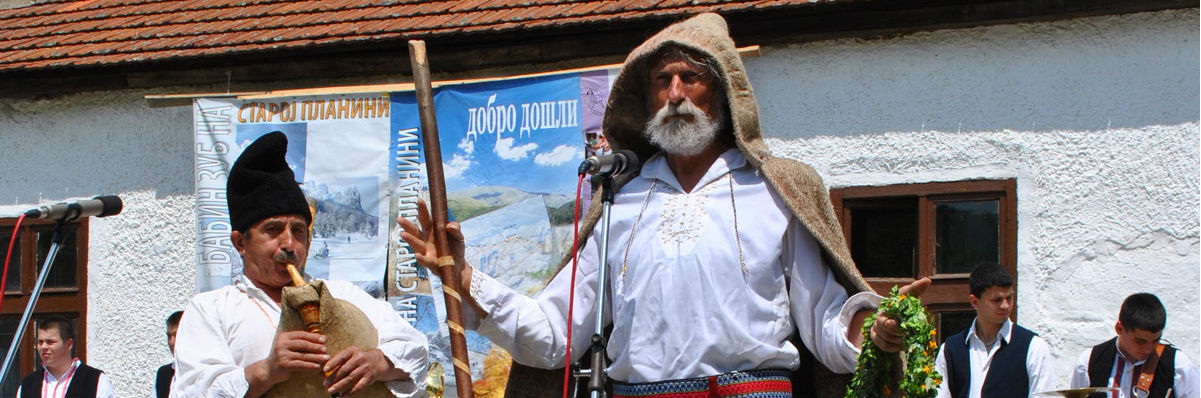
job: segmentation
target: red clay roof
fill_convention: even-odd
[[[52,0],[0,12],[0,72],[25,71],[63,67],[93,67],[191,57],[297,49],[314,45],[365,43],[369,41],[475,34],[657,18],[707,11],[746,11],[830,0],[789,1],[781,0],[577,0],[462,0],[458,1],[382,0],[95,0],[68,1]]]

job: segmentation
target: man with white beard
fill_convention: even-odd
[[[576,273],[571,349],[575,361],[585,352],[595,325],[595,301],[600,293],[607,294],[603,322],[612,327],[607,347],[614,397],[650,397],[709,391],[706,396],[791,396],[790,373],[801,366],[801,353],[790,337],[795,334],[824,366],[837,373],[851,373],[855,368],[863,321],[879,301],[855,269],[820,177],[804,163],[773,157],[761,138],[755,100],[741,61],[720,15],[704,14],[666,28],[633,51],[613,85],[602,129],[614,149],[630,149],[647,161],[638,174],[619,177],[611,216],[608,264],[600,264],[599,205],[589,210]],[[421,227],[400,218],[404,239],[414,248],[422,265],[433,268],[439,255],[452,254],[461,272],[459,291],[474,310],[465,312],[465,323],[510,352],[517,363],[546,368],[563,366],[572,272],[560,272],[536,298],[525,297],[473,268],[463,258],[462,233],[457,224],[449,224],[453,253],[437,253],[429,240],[429,218],[421,207]],[[894,320],[880,317],[871,329],[871,339],[887,351],[899,351],[902,337]],[[598,268],[608,266],[608,291],[597,292]],[[925,278],[902,289],[918,295],[930,281]],[[510,389],[532,387],[510,384]]]

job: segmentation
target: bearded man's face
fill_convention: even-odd
[[[696,62],[676,57],[666,57],[655,62],[650,75],[649,105],[653,114],[647,124],[644,133],[648,140],[669,154],[687,156],[699,154],[714,141],[724,121],[724,102],[721,89],[714,74]]]

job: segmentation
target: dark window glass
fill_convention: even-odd
[[[851,207],[851,254],[857,266],[865,277],[913,277],[915,273],[916,259],[917,216],[915,203],[911,200],[892,200],[873,203],[857,203]]]
[[[10,241],[13,236],[11,227],[6,229],[0,229],[0,267],[3,267],[5,261],[9,261],[8,275],[4,291],[14,293],[19,293],[21,284],[20,281],[21,260],[20,251],[21,246],[19,242],[13,243],[11,260],[8,257],[8,250]]]
[[[21,377],[33,371],[39,362],[34,348],[37,321],[53,315],[61,316],[71,321],[76,331],[73,349],[75,355],[86,352],[86,331],[80,329],[86,322],[81,316],[87,309],[86,291],[81,288],[85,285],[86,260],[87,230],[87,218],[64,225],[63,241],[59,245],[44,288],[42,297],[18,345],[18,354],[11,368],[0,386],[0,397],[14,396]],[[24,310],[24,303],[8,301],[28,299],[30,292],[22,290],[30,287],[48,257],[55,224],[40,220],[26,220],[18,234],[21,241],[13,250],[15,255],[9,268],[5,294],[11,296],[5,300],[4,315],[0,317],[0,343],[7,349],[15,335],[14,331]],[[7,243],[16,219],[3,219],[5,226],[0,229],[0,249],[7,250]]]
[[[9,397],[15,396],[22,376],[19,372],[20,366],[16,363],[26,348],[19,344],[17,356],[4,377],[3,383],[0,386],[0,396]],[[6,355],[12,341],[20,319],[20,315],[7,315],[0,318],[0,344],[4,345],[0,349]],[[1,357],[0,361],[4,361]]]
[[[970,273],[976,264],[982,261],[999,262],[999,202],[994,200],[974,201],[942,202],[935,204],[937,245],[936,252],[936,273]]]
[[[970,328],[972,322],[977,315],[974,311],[950,311],[946,312],[942,312],[938,315],[939,319],[939,339],[940,343],[944,342],[950,336]]]
[[[48,289],[59,288],[75,288],[77,284],[76,276],[77,254],[75,239],[78,224],[71,224],[64,228],[64,242],[58,246],[58,252],[47,278],[44,288]],[[53,225],[47,225],[35,229],[37,234],[38,248],[37,269],[39,273],[45,261],[52,243]]]

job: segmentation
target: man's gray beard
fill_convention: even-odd
[[[652,143],[668,154],[683,156],[693,156],[698,154],[708,147],[716,137],[721,124],[719,120],[711,119],[688,99],[677,106],[667,104],[657,111],[647,123],[643,134]],[[669,121],[664,120],[674,115],[692,115],[692,121],[688,121],[684,118],[676,117]]]

